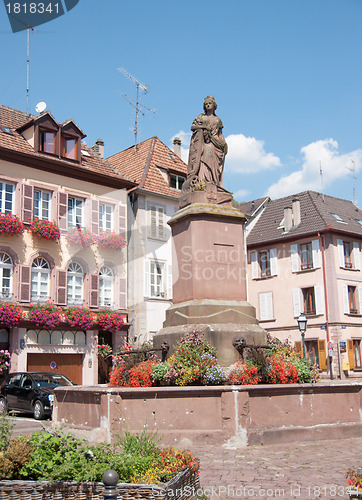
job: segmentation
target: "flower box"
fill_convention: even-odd
[[[9,328],[17,327],[20,322],[24,317],[24,313],[23,308],[19,304],[11,302],[0,302],[0,325],[3,325]]]
[[[105,248],[109,248],[115,250],[120,250],[125,247],[126,243],[123,237],[119,234],[117,234],[113,232],[101,231],[97,239],[98,246]]]
[[[36,326],[48,329],[56,328],[61,323],[62,317],[62,309],[56,306],[52,303],[48,301],[44,304],[30,304],[30,309],[28,313],[28,320],[35,322]]]
[[[101,482],[94,483],[60,482],[3,480],[0,483],[0,496],[1,500],[41,500],[42,498],[62,500],[104,500],[103,494],[105,486]],[[191,499],[193,496],[191,492],[196,492],[199,488],[199,476],[197,471],[188,468],[184,468],[174,477],[166,483],[162,484],[145,484],[119,483],[117,486],[119,500],[148,500],[157,499],[159,500],[171,498],[174,500],[180,500],[183,498],[187,498]]]
[[[89,330],[94,324],[96,320],[96,316],[93,312],[88,309],[84,307],[78,306],[70,307],[64,311],[64,315],[66,320],[72,328],[76,328],[80,330]]]
[[[72,244],[77,245],[81,245],[84,247],[90,247],[97,240],[94,234],[86,228],[80,228],[76,227],[68,229],[67,241]]]
[[[24,225],[17,216],[10,213],[0,213],[0,235],[18,235],[24,233]]]
[[[39,238],[43,238],[49,240],[58,240],[60,237],[60,231],[58,227],[55,222],[44,219],[39,219],[35,218],[30,224],[29,231],[35,236]]]
[[[124,324],[124,315],[106,310],[103,310],[98,313],[97,317],[97,321],[101,328],[101,329],[112,332],[116,332],[120,330]]]

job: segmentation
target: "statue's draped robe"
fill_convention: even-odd
[[[193,120],[193,126],[202,127],[194,130],[191,140],[190,145],[188,168],[188,177],[196,177],[199,182],[210,182],[221,187],[224,161],[227,150],[227,145],[222,133],[223,124],[220,118],[215,116],[216,120],[211,122],[204,112]],[[204,129],[211,126],[211,132],[208,134]]]

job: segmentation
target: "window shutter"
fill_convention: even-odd
[[[301,358],[303,357],[302,342],[303,341],[295,341],[294,346],[294,348],[297,353]]]
[[[292,244],[291,247],[291,260],[292,272],[298,272],[300,269],[299,258],[298,249],[298,245],[296,244]],[[298,315],[299,317],[299,312]]]
[[[67,216],[68,212],[68,195],[65,193],[58,192],[58,220],[59,228],[62,230],[66,230],[68,226]]]
[[[313,264],[313,268],[320,268],[321,266],[321,256],[319,240],[312,240],[312,254]]]
[[[345,314],[349,314],[350,312],[349,302],[348,291],[348,286],[344,284],[342,284],[342,288],[343,304],[344,312]]]
[[[362,286],[361,286],[359,288],[358,286],[358,291],[359,307],[359,314],[362,314]]]
[[[119,222],[119,233],[125,240],[126,238],[126,208],[124,205],[120,205],[119,208],[119,214],[118,218]]]
[[[319,363],[319,368],[322,369],[327,369],[327,365],[326,348],[326,341],[324,340],[318,340]]]
[[[295,318],[299,317],[300,313],[303,312],[304,308],[301,304],[301,291],[298,287],[297,289],[293,289],[293,313]]]
[[[149,235],[154,238],[158,237],[157,236],[157,207],[152,205],[153,206],[149,206],[150,214],[150,228]]]
[[[28,185],[23,183],[22,188],[22,209],[21,213],[22,215],[22,219],[24,222],[29,223],[33,220],[33,186]]]
[[[30,289],[31,267],[29,266],[20,265],[19,268],[19,301],[22,302],[30,302]]]
[[[62,270],[56,270],[55,278],[56,284],[56,304],[61,305],[66,305],[67,303],[67,272]]]
[[[360,246],[358,242],[353,242],[353,261],[354,267],[356,270],[360,270]]]
[[[127,281],[126,277],[121,277],[119,281],[119,308],[122,309],[126,309],[127,307]]]
[[[339,266],[340,267],[345,267],[344,249],[343,244],[343,240],[341,239],[337,239],[338,252]]]
[[[144,261],[144,295],[145,297],[149,297],[150,295],[150,261],[146,259]]]
[[[271,248],[270,251],[270,268],[271,274],[272,276],[276,276],[278,273],[277,251],[277,249],[275,248]]]
[[[325,310],[324,303],[324,293],[323,286],[321,285],[316,285],[314,288],[316,310],[316,315],[324,314]]]
[[[259,272],[258,257],[258,253],[257,251],[253,251],[250,255],[251,259],[252,275],[252,279],[255,279],[259,277]]]
[[[94,308],[98,307],[99,299],[99,278],[98,274],[90,274],[88,284],[89,282],[89,307]]]
[[[259,312],[260,310],[259,318],[261,321],[264,320],[269,320],[273,319],[273,301],[272,292],[268,292],[264,293],[260,293],[259,296]]]
[[[348,357],[350,369],[355,369],[355,364],[353,344],[353,340],[351,339],[347,339],[347,343]]]
[[[91,199],[91,229],[94,234],[98,235],[99,231],[99,204],[98,200]]]
[[[173,279],[172,268],[172,264],[168,264],[167,269],[167,299],[172,300],[173,296]]]
[[[164,239],[166,235],[165,226],[164,226],[165,212],[164,208],[160,207],[158,207],[157,218],[158,232],[158,236],[160,239]]]

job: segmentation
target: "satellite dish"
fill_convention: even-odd
[[[44,102],[39,102],[35,107],[36,112],[41,113],[46,109],[46,103]]]

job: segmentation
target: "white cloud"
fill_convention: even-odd
[[[240,202],[245,201],[245,199],[249,194],[250,196],[250,191],[249,191],[245,189],[241,189],[233,193],[233,198],[238,201]]]
[[[171,137],[171,145],[172,143],[171,149],[173,149],[173,139],[177,137],[181,139],[181,156],[182,160],[186,163],[188,163],[189,146],[192,133],[190,132],[186,132],[182,130],[181,129],[178,133]]]
[[[264,141],[258,140],[253,137],[247,137],[242,134],[238,134],[236,135],[229,135],[226,139],[228,146],[228,152],[225,163],[227,171],[232,171],[238,173],[255,173],[263,170],[267,170],[281,166],[281,162],[279,158],[272,153],[266,153],[264,147]]]
[[[356,172],[362,167],[362,150],[360,149],[344,154],[340,154],[338,150],[339,146],[336,140],[330,139],[326,139],[313,142],[301,149],[302,158],[302,169],[293,172],[289,175],[281,177],[279,181],[270,186],[266,194],[272,198],[277,198],[289,195],[299,191],[310,190],[321,191],[321,184],[320,167],[322,167],[323,179],[323,184],[325,188],[332,184],[336,180],[351,174],[350,170],[354,164]]]

